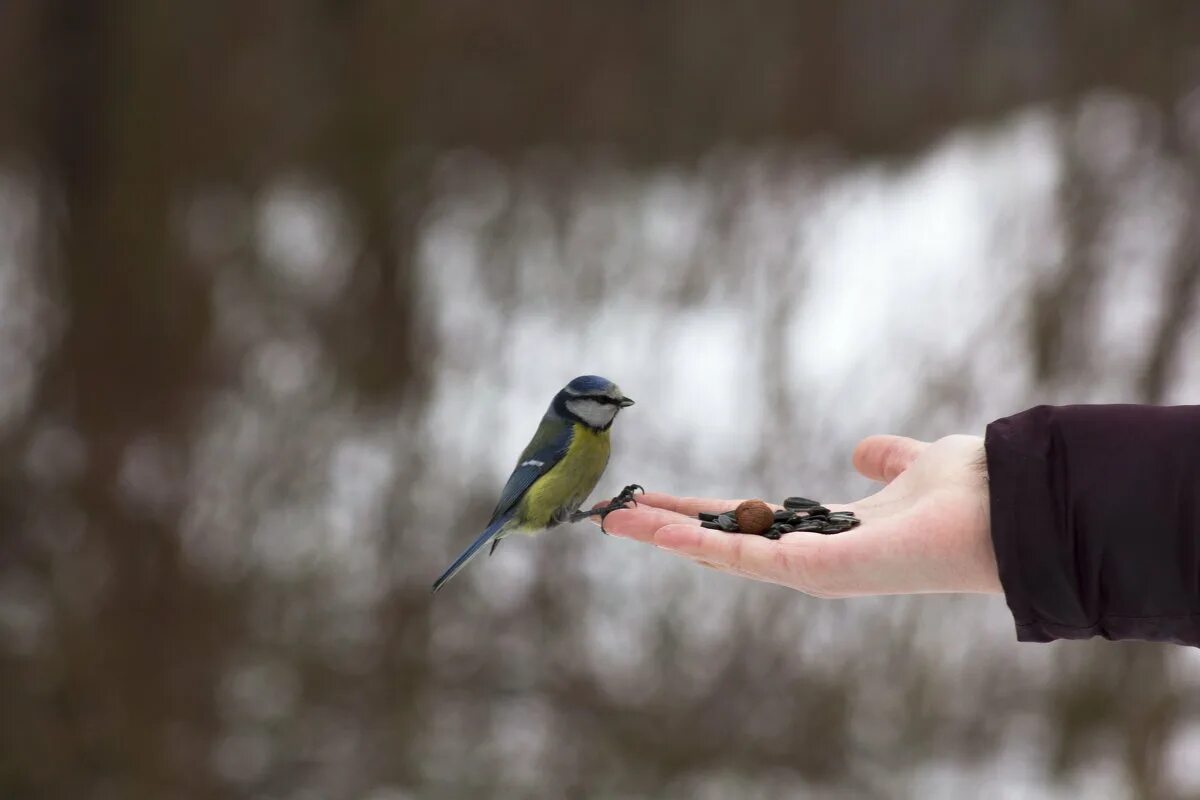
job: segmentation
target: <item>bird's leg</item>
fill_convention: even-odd
[[[627,504],[632,502],[636,507],[637,503],[635,497],[637,491],[645,492],[644,488],[636,483],[627,486],[605,506],[574,512],[569,518],[572,523],[593,516],[599,515],[601,520],[601,531],[608,534],[604,527],[604,520],[608,514],[616,510],[627,508]]]

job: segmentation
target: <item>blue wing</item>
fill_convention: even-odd
[[[486,543],[491,542],[494,549],[503,528],[510,520],[520,499],[537,478],[549,471],[567,452],[573,433],[571,425],[560,419],[545,417],[521,456],[501,493],[501,497],[485,530],[451,565],[434,583],[433,592],[437,591],[472,559]]]
[[[561,419],[546,417],[542,421],[529,444],[522,453],[502,492],[491,518],[492,523],[512,510],[531,485],[561,460],[567,452],[573,433],[571,424]]]

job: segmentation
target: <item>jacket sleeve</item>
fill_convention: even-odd
[[[1040,406],[990,424],[986,432],[992,535],[1001,581],[1021,641],[1043,642],[1099,636],[1114,640],[1142,639],[1200,646],[1200,406],[1167,407],[1113,405],[1105,406]]]

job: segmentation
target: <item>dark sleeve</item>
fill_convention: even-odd
[[[1111,405],[1050,407],[1044,405],[989,424],[986,434],[992,535],[1001,580],[1020,640],[1040,642],[1093,637],[1163,641],[1200,646],[1200,406],[1167,407]]]

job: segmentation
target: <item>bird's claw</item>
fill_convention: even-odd
[[[630,484],[625,487],[617,496],[613,498],[607,506],[598,510],[600,517],[600,525],[602,533],[609,535],[604,526],[604,522],[608,514],[614,511],[628,508],[627,503],[633,503],[634,507],[638,505],[636,499],[636,492],[641,491],[644,495],[645,489],[641,485],[635,484]]]
[[[645,494],[645,488],[638,484],[629,484],[611,501],[616,504],[619,500],[623,504],[631,501],[635,506],[637,505],[636,494],[639,490],[642,494]]]
[[[608,534],[604,527],[604,521],[607,515],[614,511],[627,508],[629,503],[637,504],[635,497],[637,491],[645,492],[645,488],[637,484],[632,484],[627,486],[605,506],[590,509],[586,511],[579,511],[572,515],[571,521],[577,521],[592,516],[600,516],[601,532]]]

